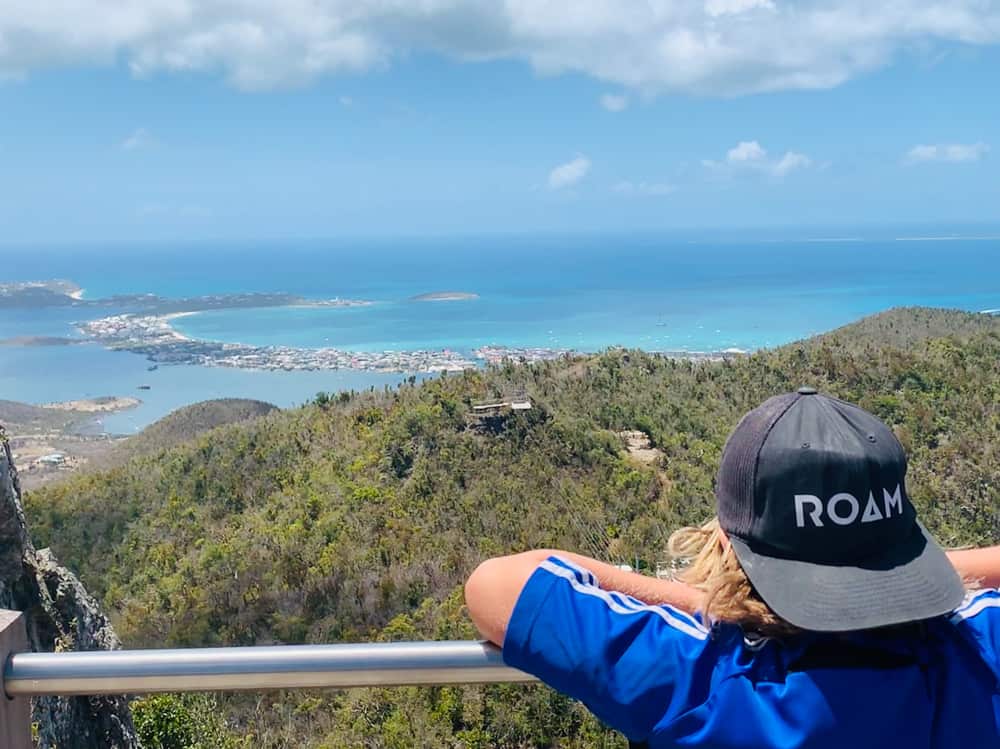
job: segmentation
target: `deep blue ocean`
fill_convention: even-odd
[[[979,311],[1000,308],[1000,238],[906,240],[888,236],[839,240],[799,238],[708,239],[663,236],[511,237],[433,240],[97,245],[70,247],[0,247],[0,282],[67,278],[83,286],[87,298],[146,292],[172,297],[239,292],[285,292],[321,300],[336,297],[372,300],[368,307],[239,309],[207,312],[177,320],[176,329],[192,337],[235,342],[374,351],[448,348],[465,352],[485,344],[597,351],[616,344],[660,351],[709,351],[771,347],[829,329],[892,306],[917,304]],[[106,395],[137,395],[145,401],[142,407],[104,420],[109,432],[132,432],[184,403],[222,396],[257,397],[285,406],[303,402],[319,391],[391,385],[405,376],[351,371],[317,372],[260,372],[188,366],[163,366],[151,373],[142,357],[89,345],[66,347],[0,347],[0,398],[36,402]],[[3,311],[0,338],[29,335],[73,336],[72,322],[108,313],[73,310]],[[441,291],[471,292],[480,298],[465,301],[413,302],[412,296]]]

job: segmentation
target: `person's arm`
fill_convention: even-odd
[[[960,575],[964,578],[979,582],[986,588],[1000,588],[1000,546],[946,552],[948,557]]]
[[[466,601],[472,620],[484,637],[502,646],[507,625],[521,591],[538,566],[550,556],[557,555],[592,572],[600,588],[623,593],[644,603],[654,605],[667,604],[687,613],[698,610],[701,598],[700,592],[682,583],[660,579],[622,570],[612,565],[571,552],[542,549],[491,559],[484,562],[472,573],[465,586]]]
[[[516,603],[528,580],[537,568],[550,554],[544,550],[535,550],[522,553],[489,559],[481,563],[465,582],[465,601],[472,621],[484,638],[498,645],[503,645],[507,628]]]
[[[669,606],[646,604],[620,591],[608,590],[604,586],[652,592],[647,583],[655,581],[573,553],[538,550],[487,560],[468,578],[465,597],[472,620],[489,640],[502,645],[503,663],[535,676],[553,688],[584,703],[599,719],[637,742],[646,740],[657,724],[670,721],[704,699],[720,654],[720,645],[698,619]]]

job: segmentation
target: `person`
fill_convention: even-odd
[[[502,647],[503,660],[583,703],[602,721],[648,747],[680,746],[838,749],[959,747],[973,749],[1000,746],[1000,591],[966,586],[955,568],[985,587],[1000,584],[1000,547],[945,554],[919,522],[904,483],[907,465],[903,449],[887,425],[858,407],[803,387],[796,392],[773,397],[742,419],[725,444],[716,484],[717,517],[702,527],[679,530],[670,540],[670,550],[689,561],[678,581],[658,580],[564,551],[537,550],[484,561],[466,581],[466,603],[473,622],[486,638]]]

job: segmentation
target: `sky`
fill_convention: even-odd
[[[1000,0],[891,0],[281,0],[47,0],[6,0],[0,6],[0,243],[552,232],[611,232],[806,226],[836,237],[880,225],[1000,227]]]

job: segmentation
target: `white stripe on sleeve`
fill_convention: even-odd
[[[693,627],[705,629],[701,622],[693,616],[686,612],[668,604],[659,604],[658,607],[667,610],[674,616],[683,620]],[[629,595],[619,592],[614,592],[623,606],[640,609],[649,605],[642,602]]]
[[[579,593],[597,598],[602,601],[613,611],[618,614],[627,615],[648,612],[657,616],[673,628],[691,637],[701,640],[708,639],[708,630],[699,625],[694,625],[675,615],[668,608],[637,603],[629,606],[624,605],[610,593],[595,586],[582,583],[572,571],[545,559],[540,565],[540,569],[567,580],[575,590]]]
[[[576,576],[579,581],[590,585],[598,586],[598,582],[596,576],[588,569],[572,562],[564,557],[555,554],[552,558],[556,560],[558,564],[576,573]]]
[[[974,616],[989,608],[1000,608],[1000,596],[996,590],[986,590],[978,593],[969,597],[964,605],[953,613],[949,620],[953,623],[958,623]]]

